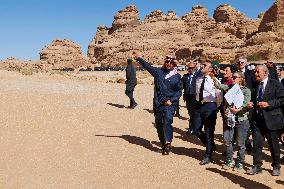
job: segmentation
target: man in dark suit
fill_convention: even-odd
[[[189,127],[187,133],[188,135],[192,134],[194,130],[193,127],[193,120],[195,108],[197,104],[197,102],[194,94],[191,93],[192,88],[192,84],[197,72],[196,63],[194,62],[190,62],[187,66],[188,73],[184,74],[182,78],[183,87],[184,91],[183,95],[183,99],[186,103],[187,110],[190,118],[189,123]]]
[[[253,166],[247,173],[251,175],[257,174],[262,172],[262,151],[265,137],[267,139],[269,146],[272,158],[273,164],[272,162],[273,169],[272,176],[280,176],[280,151],[279,138],[281,130],[283,129],[284,119],[282,111],[282,107],[284,104],[284,89],[279,81],[274,80],[268,77],[269,74],[268,69],[265,65],[257,65],[255,71],[255,77],[259,84],[254,90],[252,94],[252,102],[248,103],[248,108],[253,108],[252,120],[253,148]]]

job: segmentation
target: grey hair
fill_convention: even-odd
[[[256,68],[259,68],[263,70],[268,73],[268,69],[266,65],[262,64],[258,64],[260,65],[256,65]]]

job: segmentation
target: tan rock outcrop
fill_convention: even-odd
[[[121,10],[115,15],[114,20],[112,24],[112,30],[114,31],[118,29],[130,26],[136,26],[140,24],[140,21],[137,8],[133,5],[131,5],[125,8],[126,9]]]
[[[89,64],[87,58],[82,55],[81,47],[77,44],[76,44],[72,41],[66,39],[60,40],[61,39],[56,39],[49,45],[42,49],[40,53],[40,61],[44,64],[48,65],[48,67],[52,67],[53,69],[72,68],[86,67]]]
[[[89,46],[88,53],[89,59],[101,65],[110,65],[125,64],[126,59],[135,51],[154,64],[161,64],[165,55],[171,54],[176,56],[180,64],[184,64],[189,60],[198,58],[200,56],[220,61],[229,62],[241,53],[248,55],[259,52],[267,57],[281,57],[280,53],[282,48],[281,44],[283,41],[278,31],[281,31],[281,11],[279,7],[283,6],[283,0],[276,2],[278,9],[277,16],[275,16],[275,33],[270,27],[269,33],[264,33],[268,31],[259,31],[261,20],[265,18],[268,13],[265,13],[255,20],[248,18],[244,14],[227,4],[218,6],[214,12],[213,18],[208,17],[208,11],[204,6],[200,5],[194,6],[190,12],[180,18],[172,11],[165,14],[160,10],[156,10],[147,15],[144,20],[138,23],[139,17],[137,8],[134,6],[130,6],[118,12],[113,23],[121,23],[119,24],[113,24],[111,28],[103,27],[99,27],[96,35]],[[275,43],[271,51],[266,49]]]
[[[280,37],[284,38],[284,0],[277,0],[274,4],[274,5],[270,7],[268,11],[263,15],[263,18],[259,27],[259,32],[266,32],[271,31],[273,32]]]

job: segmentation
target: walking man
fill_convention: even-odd
[[[136,70],[133,64],[133,60],[129,58],[130,59],[127,59],[126,76],[126,87],[125,94],[129,97],[130,101],[130,105],[129,108],[133,109],[138,105],[134,99],[133,94],[136,84],[137,86]]]
[[[253,144],[253,166],[248,172],[248,174],[254,175],[262,172],[262,151],[265,137],[268,143],[272,158],[273,176],[280,176],[280,148],[279,141],[280,133],[284,123],[284,119],[282,111],[282,107],[284,104],[284,89],[279,81],[272,79],[268,77],[269,73],[268,68],[264,65],[257,65],[255,71],[255,75],[256,79],[259,83],[255,90],[253,91],[252,96],[252,102],[248,103],[248,108],[253,108],[252,124]]]
[[[137,62],[149,72],[154,78],[154,90],[153,107],[155,119],[155,123],[158,135],[162,148],[162,155],[168,155],[171,150],[171,144],[173,137],[173,126],[172,128],[173,118],[174,114],[177,108],[178,102],[182,94],[182,87],[181,76],[177,72],[175,68],[177,66],[177,62],[174,57],[166,56],[162,68],[158,68],[151,66],[151,64],[147,62],[142,58],[135,53],[133,55]]]
[[[216,87],[214,86],[214,82],[211,76],[213,77],[213,69],[212,64],[208,61],[207,61],[201,65],[201,71],[203,76],[196,78],[196,97],[197,105],[196,109],[194,113],[194,127],[195,131],[194,131],[196,135],[206,147],[206,152],[203,159],[200,163],[200,165],[204,165],[210,163],[212,156],[213,151],[215,150],[214,135],[215,128],[217,115],[217,106],[216,102],[217,98],[216,93]],[[202,129],[204,125],[204,132]]]

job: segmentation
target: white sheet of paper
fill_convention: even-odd
[[[243,104],[244,100],[244,96],[241,90],[239,85],[237,84],[236,84],[225,94],[224,98],[225,96],[226,101],[230,104],[233,104],[237,107],[235,108],[240,108]]]

